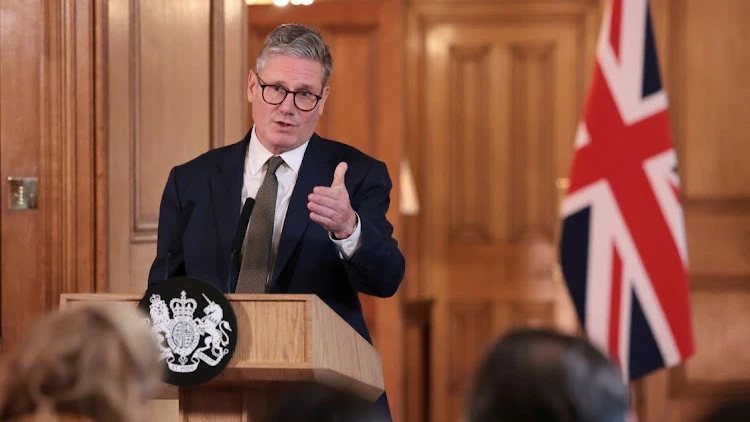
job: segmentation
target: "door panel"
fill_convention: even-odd
[[[168,173],[173,166],[184,163],[210,149],[240,140],[245,132],[244,91],[242,85],[245,75],[241,59],[245,50],[242,35],[243,4],[234,1],[214,2],[203,0],[172,2],[157,2],[134,0],[108,0],[108,134],[109,138],[108,165],[109,176],[108,275],[107,291],[115,293],[139,293],[145,290],[150,266],[155,256],[159,205]]]

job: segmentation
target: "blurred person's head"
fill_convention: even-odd
[[[82,307],[52,313],[44,318],[35,326],[21,345],[6,357],[0,376],[0,421],[17,419],[45,421],[57,420],[57,415],[70,415],[85,416],[97,422],[128,422],[137,420],[145,402],[158,384],[163,371],[155,338],[142,315],[137,310],[99,307]]]
[[[468,418],[470,422],[551,421],[576,422],[625,422],[628,410],[628,393],[619,371],[604,355],[586,340],[549,331],[525,329],[510,333],[494,344],[479,367],[468,402]]]
[[[750,395],[746,395],[745,397],[741,397],[730,399],[723,401],[711,409],[699,419],[702,422],[742,422],[750,420]]]
[[[355,397],[327,386],[315,383],[305,383],[292,389],[283,395],[272,412],[269,422],[381,422],[376,413],[372,404],[363,399]]]
[[[319,118],[322,114],[330,89],[328,82],[333,67],[331,54],[319,31],[312,27],[299,24],[285,24],[277,27],[268,35],[256,60],[255,71],[249,72],[247,96],[250,103],[255,133],[261,144],[269,151],[276,155],[298,148],[311,138]]]

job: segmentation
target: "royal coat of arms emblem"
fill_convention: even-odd
[[[217,375],[228,363],[236,343],[236,319],[231,308],[223,295],[203,282],[193,279],[183,278],[165,282],[161,285],[151,286],[138,306],[149,315],[147,321],[151,327],[161,350],[161,356],[169,370],[167,382],[181,386],[200,384]]]
[[[164,300],[157,294],[151,294],[149,312],[153,330],[161,344],[161,357],[165,359],[170,370],[181,373],[194,372],[201,361],[211,366],[216,366],[224,356],[228,354],[229,337],[228,332],[233,331],[228,322],[223,320],[223,312],[222,308],[203,294],[207,304],[203,309],[205,316],[201,318],[193,318],[197,305],[197,300],[185,297],[187,293],[183,290],[179,299],[172,299],[168,308]],[[162,345],[165,339],[168,347]],[[172,312],[171,319],[169,313],[170,308]],[[202,338],[203,346],[199,347]]]

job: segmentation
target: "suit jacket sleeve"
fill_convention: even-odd
[[[182,244],[183,234],[193,208],[188,206],[183,208],[178,193],[175,167],[170,172],[162,197],[160,208],[158,227],[157,252],[156,257],[150,269],[148,280],[148,285],[164,281],[172,277],[185,276],[186,272]]]
[[[374,296],[389,297],[395,294],[403,278],[405,270],[404,258],[398,247],[397,241],[392,237],[393,228],[386,218],[386,214],[390,204],[390,193],[392,185],[387,169],[384,163],[376,161],[364,178],[362,183],[351,195],[352,206],[360,217],[362,245],[350,260],[343,260],[348,276],[349,281],[357,291]]]

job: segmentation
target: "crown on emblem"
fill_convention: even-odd
[[[173,318],[184,317],[192,318],[197,306],[196,300],[186,298],[186,292],[183,290],[181,293],[181,299],[172,299],[170,302],[170,307],[172,311]]]
[[[150,298],[150,302],[149,309],[152,314],[154,314],[154,313],[158,314],[161,309],[167,305],[164,302],[158,294],[152,294]]]

